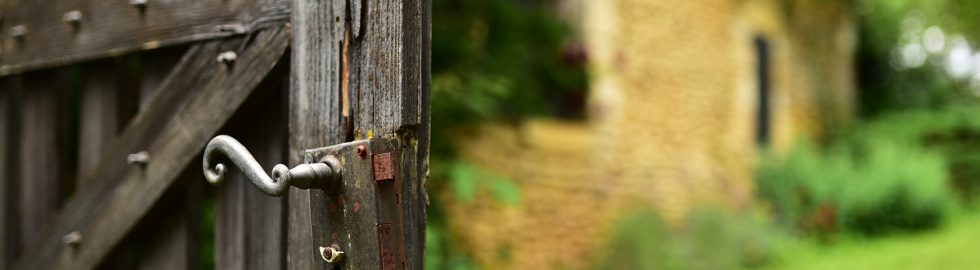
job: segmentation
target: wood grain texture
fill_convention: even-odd
[[[200,254],[191,251],[201,244],[201,239],[192,237],[193,231],[197,230],[195,221],[196,217],[193,213],[202,207],[200,203],[201,199],[192,197],[201,195],[193,189],[200,189],[201,182],[199,170],[193,166],[186,167],[162,200],[172,203],[156,206],[159,215],[149,220],[144,219],[140,225],[148,227],[143,235],[132,235],[138,242],[126,243],[140,250],[137,267],[144,270],[165,269],[186,269],[193,266]],[[186,51],[186,47],[180,46],[175,46],[156,50],[144,52],[139,55],[140,61],[139,107],[144,110],[150,101],[157,95],[161,85],[166,79]],[[147,221],[154,222],[149,225]]]
[[[180,173],[177,179],[152,208],[100,264],[95,268],[100,269],[140,269],[144,270],[161,269],[201,269],[200,237],[202,226],[200,220],[202,209],[194,206],[200,205],[203,185],[200,174],[200,169],[193,166],[189,166]]]
[[[303,149],[326,146],[349,140],[376,137],[399,139],[408,150],[402,153],[418,153],[400,158],[399,168],[404,178],[402,182],[402,218],[406,227],[404,236],[407,253],[406,268],[421,269],[424,240],[425,194],[423,182],[427,166],[429,86],[428,72],[430,8],[429,2],[416,0],[400,1],[366,0],[360,7],[361,20],[359,35],[350,41],[349,54],[350,63],[349,80],[354,138],[347,137],[341,125],[339,67],[344,29],[337,18],[348,18],[344,5],[327,6],[317,1],[294,0],[293,87],[291,91],[290,126],[291,160],[297,164]],[[354,269],[368,269],[379,266],[379,248],[366,246],[349,255],[347,265]],[[327,267],[318,258],[309,263],[305,257],[311,249],[330,243],[300,243],[304,246],[294,248],[291,241],[290,260],[292,264],[294,253],[297,258],[296,268],[308,269]],[[292,192],[304,198],[290,199],[290,203],[302,203],[312,197],[310,210],[316,218],[317,212],[329,208],[317,197],[332,198],[318,190]],[[307,231],[291,232],[291,240],[304,238]],[[337,218],[327,213],[327,219],[313,219],[313,227],[319,226],[315,223]],[[369,234],[378,234],[362,227]]]
[[[129,119],[124,119],[121,113],[121,109],[124,86],[120,78],[125,76],[125,67],[118,66],[118,60],[113,59],[85,65],[83,72],[84,82],[81,94],[79,136],[78,140],[79,150],[78,176],[82,179],[93,172],[96,163],[115,138],[121,127]],[[77,186],[83,186],[87,183],[81,182]]]
[[[342,142],[346,139],[340,128],[341,121],[339,84],[340,74],[340,32],[337,17],[342,16],[329,1],[293,0],[294,11],[292,18],[293,33],[290,88],[289,97],[289,161],[291,165],[303,163],[304,149],[317,148]],[[290,189],[288,196],[289,200],[287,263],[289,269],[315,269],[323,265],[318,250],[313,241],[310,201],[311,190]]]
[[[190,164],[208,141],[280,59],[288,44],[288,30],[279,26],[273,26],[258,31],[247,44],[240,38],[207,42],[195,46],[188,51],[168,79],[162,84],[160,93],[133,120],[97,165],[92,177],[92,184],[79,191],[66,205],[65,209],[53,222],[54,228],[46,233],[38,248],[27,250],[25,258],[16,265],[15,269],[91,269],[125,236],[176,179],[181,169]],[[62,234],[75,230],[80,231],[85,239],[77,249],[64,249],[59,240]],[[151,160],[145,167],[125,165],[125,155],[142,150],[149,151]],[[238,49],[238,61],[231,65],[216,63],[215,58],[221,51]]]
[[[289,0],[190,0],[148,1],[144,8],[135,7],[125,0],[53,0],[49,1],[11,0],[0,5],[0,14],[4,19],[0,42],[3,54],[0,58],[0,75],[10,74],[90,60],[161,47],[245,33],[267,25],[288,21],[290,10]],[[68,23],[63,20],[63,15],[71,11],[79,11],[83,16],[77,24]],[[11,27],[23,25],[27,32],[20,38],[10,38]]]
[[[113,58],[84,64],[82,70],[83,81],[81,90],[80,119],[78,143],[79,147],[78,160],[78,172],[79,178],[78,189],[82,189],[91,183],[85,182],[95,169],[96,164],[115,139],[122,126],[128,121],[123,114],[123,108],[127,106],[125,98],[126,85],[125,80],[128,71],[123,58]],[[132,264],[125,260],[112,261],[113,269],[123,269]],[[119,256],[120,258],[134,256]]]
[[[194,255],[188,249],[199,245],[199,241],[191,237],[190,230],[194,229],[189,225],[187,211],[168,211],[159,213],[163,218],[158,219],[149,232],[139,235],[141,243],[134,243],[131,247],[139,249],[138,265],[136,269],[147,270],[190,269],[195,266],[191,259]],[[175,210],[175,208],[190,209],[185,201],[175,201],[168,210]]]
[[[16,217],[17,205],[18,176],[17,169],[19,165],[18,152],[19,148],[14,146],[19,145],[20,102],[19,95],[21,87],[19,77],[0,79],[0,86],[4,86],[0,93],[0,269],[6,269],[11,265],[17,250],[17,221]]]
[[[235,171],[228,175],[229,179],[219,188],[217,196],[216,243],[216,269],[284,269],[286,262],[286,213],[285,208],[286,198],[268,196],[253,186],[242,174]],[[267,82],[262,85],[227,125],[231,136],[238,138],[264,168],[271,169],[274,165],[285,162],[286,156],[286,145],[285,88],[286,66],[267,76]]]
[[[159,86],[163,83],[181,58],[180,56],[186,52],[187,48],[184,46],[174,46],[145,52],[138,55],[139,61],[139,108],[145,108],[160,88]]]
[[[12,211],[8,211],[8,199],[13,195],[10,191],[8,184],[10,181],[10,173],[7,154],[10,143],[10,136],[9,132],[12,127],[8,112],[11,104],[9,90],[0,91],[0,269],[6,269],[9,260],[8,255],[8,246],[6,243],[11,239],[12,235],[8,222],[11,218]],[[9,88],[8,81],[0,78],[0,85],[5,89]]]
[[[374,139],[356,141],[307,151],[311,162],[328,155],[338,157],[343,173],[343,181],[327,187],[323,190],[311,190],[312,219],[320,222],[313,222],[313,239],[317,246],[336,245],[346,252],[345,257],[338,265],[341,269],[406,269],[406,242],[403,234],[397,233],[405,230],[399,198],[403,194],[399,187],[404,177],[398,165],[387,168],[393,177],[380,180],[375,175],[376,164],[384,164],[385,160],[396,163],[404,157],[414,155],[411,148],[402,148],[399,139]],[[358,153],[357,147],[363,147],[367,150],[363,156]],[[377,158],[386,155],[391,158]]]
[[[19,153],[20,164],[18,218],[20,231],[20,241],[18,248],[26,250],[36,247],[44,239],[43,230],[47,228],[59,210],[74,172],[69,170],[64,157],[66,152],[65,137],[68,131],[62,121],[68,117],[65,101],[69,93],[67,73],[63,70],[25,74],[24,80],[24,90],[22,102],[22,114],[20,136],[24,139],[19,146]]]
[[[369,0],[364,8],[365,23],[362,35],[352,48],[352,60],[351,87],[354,91],[354,107],[357,114],[354,124],[354,131],[358,138],[376,137],[395,137],[403,141],[403,145],[417,156],[411,157],[405,156],[400,159],[402,175],[406,178],[401,182],[403,194],[402,202],[408,263],[406,267],[410,269],[421,269],[423,265],[426,196],[423,182],[426,176],[428,158],[429,118],[429,58],[430,4],[428,0],[388,1]]]

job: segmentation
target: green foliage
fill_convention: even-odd
[[[897,60],[902,44],[912,42],[920,42],[920,33],[903,33],[903,23],[908,18],[915,18],[922,21],[922,27],[937,25],[951,33],[957,33],[976,44],[980,39],[980,20],[975,20],[976,16],[950,16],[950,14],[965,13],[973,14],[980,11],[980,2],[968,0],[941,0],[937,1],[915,0],[863,0],[857,5],[859,12],[859,44],[857,57],[859,93],[858,91],[859,108],[864,116],[874,116],[888,112],[912,109],[937,108],[952,104],[978,104],[978,100],[971,90],[970,82],[951,78],[942,67],[940,59],[933,59],[921,67],[911,68],[900,68]],[[966,7],[978,7],[973,9]]]
[[[841,229],[868,234],[876,234],[896,230],[920,229],[933,227],[941,221],[952,199],[947,188],[946,165],[940,155],[917,148],[882,139],[856,148],[841,147],[820,152],[807,146],[796,148],[785,161],[764,165],[760,171],[758,192],[761,197],[771,203],[781,221],[786,224],[820,234],[833,233]]]
[[[980,110],[972,107],[953,107],[943,110],[927,110],[892,114],[875,121],[832,142],[822,150],[805,143],[799,145],[784,159],[768,158],[760,168],[758,178],[758,195],[769,203],[782,222],[793,227],[820,234],[843,230],[873,235],[892,231],[930,228],[939,224],[955,201],[950,189],[957,181],[951,181],[950,174],[962,178],[961,182],[971,183],[978,181],[976,171],[967,169],[957,174],[955,168],[975,168],[980,166],[976,154],[967,154],[965,150],[980,147],[980,141],[975,139],[980,132],[980,122],[975,116],[980,114]],[[966,194],[976,191],[962,190]]]
[[[451,234],[447,231],[446,216],[441,205],[471,201],[482,191],[488,192],[492,198],[509,205],[521,204],[522,197],[518,186],[513,182],[457,158],[455,152],[455,136],[472,125],[487,121],[501,121],[518,122],[525,118],[543,116],[582,117],[581,109],[587,82],[582,56],[566,53],[573,38],[571,29],[556,18],[548,8],[552,1],[542,0],[434,0],[432,4],[432,134],[430,179],[426,185],[430,194],[442,194],[446,191],[453,195],[451,201],[441,201],[441,196],[432,196],[428,214],[426,265],[428,269],[476,269],[475,264],[456,247]]]
[[[464,253],[456,247],[452,245],[451,235],[448,234],[447,229],[438,225],[434,226],[430,224],[426,229],[425,262],[425,269],[473,270],[480,268],[472,261],[468,255]]]
[[[432,116],[434,136],[444,138],[456,129],[479,121],[504,119],[517,121],[532,116],[577,116],[580,112],[568,112],[567,108],[579,107],[586,85],[586,74],[581,62],[563,56],[571,40],[571,30],[552,15],[546,5],[548,1],[484,0],[454,1],[439,0],[433,1],[432,66]],[[451,149],[435,149],[436,153],[451,152]]]
[[[432,188],[438,190],[447,186],[438,179],[449,179],[458,195],[467,197],[478,183],[473,179],[491,179],[485,185],[501,198],[514,202],[520,200],[513,190],[517,187],[510,183],[479,173],[473,166],[456,162],[455,154],[454,135],[471,125],[487,120],[508,120],[515,121],[534,116],[561,116],[564,112],[562,108],[574,107],[576,98],[582,97],[586,84],[585,70],[582,65],[563,57],[563,50],[570,41],[572,31],[551,14],[545,1],[487,0],[457,1],[438,0],[433,2],[432,67],[432,140],[439,143],[432,143]]]
[[[455,197],[460,201],[465,202],[473,201],[477,194],[479,188],[484,188],[490,192],[494,199],[510,205],[516,205],[521,203],[522,197],[519,188],[512,181],[464,161],[457,161],[451,165],[450,177]]]
[[[770,259],[772,248],[772,231],[766,222],[754,216],[714,208],[701,208],[690,214],[683,227],[676,230],[670,229],[657,213],[647,210],[634,213],[623,217],[614,228],[613,236],[600,254],[594,269],[752,269],[763,265]]]
[[[615,226],[610,242],[607,247],[603,248],[595,268],[600,270],[609,269],[677,269],[680,262],[677,254],[671,246],[670,240],[671,234],[665,223],[659,215],[651,211],[642,211],[623,217]]]
[[[940,109],[934,110],[919,110],[894,113],[882,117],[864,129],[855,137],[864,136],[874,136],[874,134],[884,134],[895,140],[910,144],[921,145],[942,154],[948,162],[948,171],[952,186],[964,200],[970,200],[980,195],[980,148],[980,117],[980,106],[951,106]]]

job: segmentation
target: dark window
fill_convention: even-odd
[[[770,72],[770,46],[767,40],[762,37],[755,37],[754,42],[758,66],[757,65],[758,88],[757,118],[756,137],[757,143],[761,146],[768,146],[770,142],[771,124],[770,93],[771,93]]]

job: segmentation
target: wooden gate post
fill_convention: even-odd
[[[404,231],[405,264],[396,268],[421,269],[423,265],[426,196],[424,185],[428,169],[430,76],[430,0],[335,0],[329,1],[307,0],[293,0],[292,31],[293,35],[289,125],[290,164],[302,164],[304,150],[332,145],[353,140],[376,138],[398,139],[403,148],[416,155],[399,159],[403,174],[401,206]],[[289,195],[289,227],[287,264],[289,269],[325,268],[310,226],[325,220],[311,220],[311,212],[324,205],[311,204],[311,193],[323,191],[291,189]],[[364,269],[391,266],[380,262],[379,247],[370,247],[363,250],[345,251],[351,268]],[[354,228],[372,234],[375,228]]]

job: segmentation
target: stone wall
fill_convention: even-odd
[[[489,269],[577,269],[587,267],[605,240],[618,215],[636,207],[653,207],[676,225],[693,206],[707,204],[733,209],[752,207],[753,195],[752,172],[760,148],[755,137],[758,94],[757,61],[753,39],[761,36],[771,44],[771,71],[772,148],[783,153],[801,136],[819,138],[825,130],[847,123],[853,110],[854,74],[852,65],[856,30],[850,9],[839,1],[801,0],[611,0],[603,1],[582,1],[584,18],[581,23],[589,49],[592,82],[587,121],[575,123],[535,120],[518,127],[491,124],[460,138],[463,158],[518,182],[526,198],[520,206],[504,206],[485,196],[475,202],[448,205],[451,230],[473,256]]]

